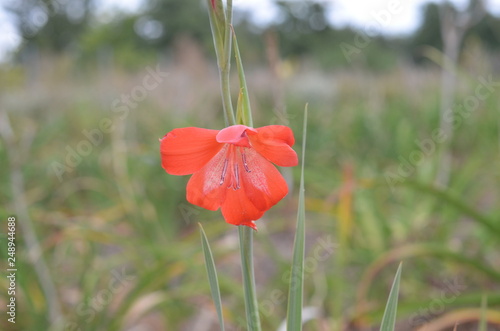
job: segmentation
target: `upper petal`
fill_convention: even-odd
[[[292,130],[289,127],[280,125],[271,125],[255,129],[258,133],[254,134],[249,134],[249,139],[252,147],[260,154],[268,160],[280,166],[296,166],[298,163],[298,158],[296,152],[291,147],[295,142]]]
[[[216,139],[219,143],[227,143],[232,144],[237,146],[250,147],[248,140],[247,132],[257,133],[256,129],[243,125],[233,125],[223,129],[217,134]]]
[[[179,175],[185,175],[193,173],[197,171],[207,164],[220,150],[224,145],[216,141],[216,136],[219,131],[193,127],[175,129],[164,136],[160,141],[160,148],[162,160],[162,166],[168,174]]]

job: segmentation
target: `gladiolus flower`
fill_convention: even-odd
[[[214,130],[192,127],[174,129],[159,140],[163,167],[167,173],[174,175],[184,175],[193,174],[187,185],[187,200],[191,203],[209,210],[221,209],[222,214],[227,223],[248,226],[256,230],[255,221],[288,193],[288,187],[283,177],[272,163],[281,166],[294,166],[298,164],[297,154],[291,147],[294,143],[293,133],[289,127],[276,125],[253,128],[242,125],[235,125],[219,130]]]

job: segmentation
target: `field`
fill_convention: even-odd
[[[16,216],[16,324],[9,323],[2,312],[1,330],[218,330],[217,317],[211,299],[197,225],[202,224],[216,256],[227,330],[244,330],[244,312],[237,228],[225,223],[220,214],[187,204],[184,191],[189,176],[170,176],[161,168],[158,139],[176,127],[195,126],[216,129],[224,127],[216,65],[193,44],[187,43],[176,53],[134,72],[122,70],[106,58],[96,66],[77,66],[71,57],[41,56],[22,65],[5,65],[0,72],[0,94],[1,220]],[[303,112],[307,102],[309,111],[305,172],[306,216],[305,306],[312,315],[304,330],[377,330],[398,262],[403,261],[397,330],[452,330],[458,320],[457,330],[476,330],[482,312],[486,312],[490,330],[500,330],[500,76],[495,58],[478,49],[465,55],[456,73],[456,94],[445,118],[452,124],[451,136],[440,131],[441,68],[437,65],[417,66],[403,60],[390,69],[378,72],[356,69],[320,70],[310,63],[282,59],[270,67],[265,63],[249,65],[246,69],[256,127],[272,124],[287,124],[295,131],[297,153],[301,155]],[[286,296],[290,279],[289,269],[296,221],[299,167],[281,169],[292,189],[288,196],[256,223],[259,229],[254,236],[256,280],[263,330],[276,330],[286,315]],[[2,222],[1,269],[7,270],[6,222]],[[0,307],[8,304],[9,278],[1,277]],[[436,181],[439,171],[445,171],[445,180]]]

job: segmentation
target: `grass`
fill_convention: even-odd
[[[222,128],[222,113],[215,64],[174,62],[164,68],[170,75],[125,115],[112,104],[141,84],[147,72],[127,73],[110,67],[107,72],[74,68],[67,62],[45,57],[36,77],[27,68],[13,67],[1,71],[0,108],[8,113],[15,135],[14,146],[0,144],[1,165],[9,157],[23,157],[24,192],[32,219],[64,313],[64,326],[89,330],[123,330],[141,326],[153,329],[185,330],[217,328],[217,315],[210,297],[197,223],[201,221],[215,256],[227,330],[236,329],[245,321],[236,228],[224,223],[219,213],[190,206],[185,200],[185,185],[189,177],[168,176],[160,166],[158,139],[173,128],[183,126]],[[309,103],[308,141],[305,174],[307,224],[304,305],[320,307],[322,316],[304,325],[304,330],[332,330],[341,323],[367,331],[379,326],[397,263],[404,259],[396,329],[409,330],[444,313],[466,308],[480,309],[483,293],[488,293],[488,310],[499,308],[499,233],[484,223],[500,226],[499,119],[500,89],[496,90],[456,128],[451,146],[453,158],[449,188],[434,188],[437,153],[431,153],[395,185],[388,185],[386,173],[397,173],[402,161],[419,149],[415,142],[429,139],[439,124],[439,74],[437,70],[400,65],[385,73],[296,71],[283,78],[287,110],[286,120],[296,133],[296,149],[300,154],[302,117],[305,102]],[[292,171],[293,193],[259,220],[259,232],[254,235],[256,280],[263,330],[275,330],[286,316],[286,304],[300,172],[298,167]],[[53,330],[47,320],[47,303],[22,241],[18,239],[17,325],[0,320],[2,330]],[[264,74],[265,68],[247,68],[247,77],[256,127],[280,122],[273,110],[273,88]],[[15,213],[8,166],[0,168],[0,197],[5,203],[0,211],[2,220]],[[462,67],[464,75],[456,103],[474,93],[478,75],[488,76],[489,72],[475,72],[473,67]],[[67,148],[77,150],[85,144],[91,150],[79,160],[72,160]],[[94,145],[81,131],[101,130],[102,141]],[[109,134],[100,129],[100,122],[107,117],[115,125]],[[68,166],[60,181],[54,171],[54,161]],[[1,306],[9,299],[4,290],[0,293]],[[6,261],[6,249],[1,250],[1,262]]]

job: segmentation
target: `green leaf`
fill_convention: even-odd
[[[222,3],[222,0],[207,0],[211,28],[220,76],[221,89],[225,121],[226,126],[232,125],[236,125],[236,119],[234,115],[230,89],[230,75],[231,51],[232,47],[231,36],[232,14],[232,0],[227,0],[225,9]]]
[[[213,257],[206,235],[201,224],[199,223],[202,246],[208,278],[209,281],[212,298],[214,302],[218,316],[221,331],[224,331],[224,325],[222,307],[219,285],[217,274]]]
[[[212,5],[212,0],[207,0],[209,15],[210,25],[213,37],[215,50],[218,58],[224,54],[224,39],[226,22],[226,18],[224,12],[224,8],[221,0],[214,0],[215,9]]]
[[[247,126],[253,127],[252,115],[245,76],[240,53],[235,32],[233,28],[232,30],[233,34],[234,48],[238,73],[240,89],[236,114],[237,123],[240,123]]]
[[[407,186],[436,197],[436,198],[464,214],[473,219],[481,225],[490,230],[492,234],[499,236],[500,234],[500,224],[491,217],[487,216],[470,206],[463,200],[453,195],[448,191],[427,184],[412,180],[408,180],[401,184]]]
[[[395,278],[392,285],[386,306],[384,314],[382,320],[380,331],[394,331],[396,319],[397,311],[398,300],[400,279],[402,267],[402,263],[401,262],[397,270]]]
[[[302,162],[301,175],[297,219],[296,232],[295,236],[293,257],[291,271],[291,280],[289,289],[289,293],[287,313],[287,331],[298,331],[302,330],[302,316],[303,294],[304,259],[305,243],[305,203],[304,180],[304,169],[306,144],[307,122],[307,105],[306,103],[304,115],[303,133],[302,156]]]

